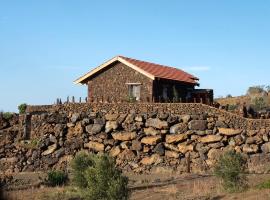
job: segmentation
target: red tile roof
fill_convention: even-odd
[[[194,84],[198,84],[197,80],[199,80],[198,78],[182,70],[172,67],[162,65],[134,59],[122,56],[119,56],[119,57],[136,66],[150,74],[158,78],[168,79],[173,80],[190,83]]]

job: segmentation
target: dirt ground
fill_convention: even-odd
[[[130,187],[132,191],[131,200],[209,200],[266,200],[270,199],[270,189],[266,189],[260,190],[256,188],[257,185],[265,181],[270,179],[270,174],[257,175],[250,175],[248,176],[250,188],[247,191],[239,193],[227,193],[223,190],[220,182],[214,176],[210,176],[190,175],[192,174],[177,176],[165,174],[147,175],[135,175],[129,174],[130,182]],[[43,175],[44,174],[23,174],[17,175],[16,180],[11,191],[7,192],[8,198],[5,200],[45,200],[49,199],[56,200],[66,200],[70,199],[65,197],[69,188],[65,187],[50,188],[42,186],[38,186],[38,182]],[[32,187],[28,184],[33,182]]]

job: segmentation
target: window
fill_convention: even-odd
[[[137,83],[127,83],[128,87],[128,93],[129,97],[134,98],[135,98],[136,101],[139,101],[140,99],[140,94],[141,84]]]

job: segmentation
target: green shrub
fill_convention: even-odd
[[[71,163],[71,167],[73,171],[73,180],[74,184],[80,188],[86,188],[87,186],[87,181],[84,174],[88,167],[89,167],[93,166],[94,162],[92,158],[92,157],[85,153],[81,152],[82,153],[77,154],[74,159],[73,159]]]
[[[270,180],[269,180],[267,181],[266,181],[262,183],[257,186],[258,189],[270,189]]]
[[[47,185],[54,187],[57,186],[61,186],[65,184],[67,182],[68,178],[67,174],[65,172],[61,171],[49,171],[47,175],[47,181],[46,179]]]
[[[72,163],[73,174],[74,184],[80,188],[80,192],[83,198],[89,200],[103,200],[107,199],[114,200],[127,200],[129,197],[128,178],[122,175],[121,171],[115,167],[115,160],[107,155],[98,155],[92,154],[88,155],[83,153],[77,155],[74,159]]]
[[[214,169],[214,173],[217,177],[221,178],[223,185],[224,189],[230,192],[234,192],[241,191],[247,188],[247,180],[245,172],[246,168],[246,161],[242,155],[233,151],[228,151],[223,154],[219,159]]]
[[[25,103],[21,104],[18,106],[19,114],[24,114],[26,111],[27,105],[28,104]]]
[[[12,118],[13,117],[13,113],[9,112],[5,112],[2,114],[4,119],[8,120]]]

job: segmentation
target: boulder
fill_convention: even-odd
[[[209,135],[207,136],[201,137],[199,140],[200,142],[205,143],[213,143],[221,141],[223,137],[219,135]]]
[[[109,121],[116,121],[118,119],[119,115],[120,114],[106,114],[105,117],[106,120]]]
[[[249,153],[247,154],[252,153],[257,153],[259,149],[258,145],[253,144],[251,145],[246,144],[242,146],[244,147],[242,149],[244,153]]]
[[[55,153],[54,153],[56,158],[60,158],[61,157],[64,155],[65,155],[65,149],[63,148],[58,149],[60,150],[55,151]]]
[[[147,126],[145,127],[153,127],[157,129],[164,129],[168,128],[168,123],[167,121],[163,121],[157,118],[151,118],[147,120],[145,125]]]
[[[188,145],[184,143],[182,143],[178,144],[177,148],[178,146],[178,151],[184,154],[189,151],[193,151],[194,150],[194,146],[190,144],[191,145]]]
[[[178,151],[178,150],[177,146],[176,146],[172,144],[170,144],[164,143],[165,148],[173,151]]]
[[[165,149],[163,143],[158,143],[160,144],[157,144],[153,151],[154,152],[161,156],[163,156],[165,152]]]
[[[261,151],[262,149],[263,153],[270,153],[270,142],[268,142],[266,143],[261,146]]]
[[[159,134],[159,131],[153,128],[154,127],[150,127],[148,128],[144,128],[144,132],[146,135],[150,135],[154,136]]]
[[[176,134],[172,135],[166,135],[166,143],[171,144],[169,143],[174,143],[181,142],[187,139],[187,135],[185,134]]]
[[[169,150],[165,151],[165,157],[178,159],[179,157],[179,153],[174,151],[167,151]]]
[[[156,165],[162,162],[163,161],[161,157],[157,154],[154,154],[149,157],[144,157],[140,162],[141,164],[146,165],[151,165],[155,164]]]
[[[80,114],[78,113],[74,113],[73,115],[72,113],[71,121],[72,123],[76,123],[79,119],[80,118]]]
[[[208,159],[213,160],[218,160],[219,158],[222,154],[222,150],[218,149],[210,149],[207,155],[208,157]]]
[[[215,124],[216,127],[225,128],[229,127],[228,126],[224,121],[217,121]]]
[[[121,152],[121,150],[119,146],[115,146],[117,147],[114,147],[111,149],[109,154],[113,157],[114,157],[118,156]]]
[[[118,127],[118,122],[116,121],[107,121],[105,127],[105,132],[108,133],[112,131],[117,129]]]
[[[219,133],[223,135],[229,136],[233,136],[238,135],[242,133],[242,130],[238,129],[223,128],[218,128]]]
[[[136,132],[118,132],[120,133],[116,133],[112,134],[113,139],[123,141],[129,141],[135,139],[137,136]]]
[[[51,154],[56,151],[57,147],[57,144],[53,144],[53,145],[48,146],[47,150],[42,153],[41,155],[44,156]]]
[[[88,134],[93,135],[97,134],[101,132],[103,128],[103,125],[99,124],[92,124],[85,127],[87,133],[90,133]]]
[[[143,117],[141,116],[136,116],[135,119],[135,121],[139,122],[143,122]]]
[[[132,160],[136,158],[136,156],[132,150],[126,149],[125,150],[121,152],[118,156],[119,159],[123,160],[128,161]]]
[[[190,115],[183,115],[179,117],[181,118],[179,119],[181,119],[183,123],[188,123],[190,121],[191,117]]]
[[[156,145],[158,143],[162,140],[161,136],[148,136],[143,138],[142,137],[141,143],[146,144],[152,145]]]
[[[83,147],[88,148],[95,151],[96,152],[104,151],[105,146],[104,145],[104,144],[98,142],[90,141],[90,142],[83,145],[85,146]]]
[[[140,151],[142,149],[142,145],[140,141],[136,140],[133,140],[131,146],[131,150]]]
[[[174,134],[185,133],[188,129],[188,128],[187,124],[183,123],[180,123],[176,124],[170,127],[170,134]]]
[[[188,125],[189,129],[192,130],[202,130],[202,131],[207,129],[207,121],[205,120],[193,120],[189,122]]]

